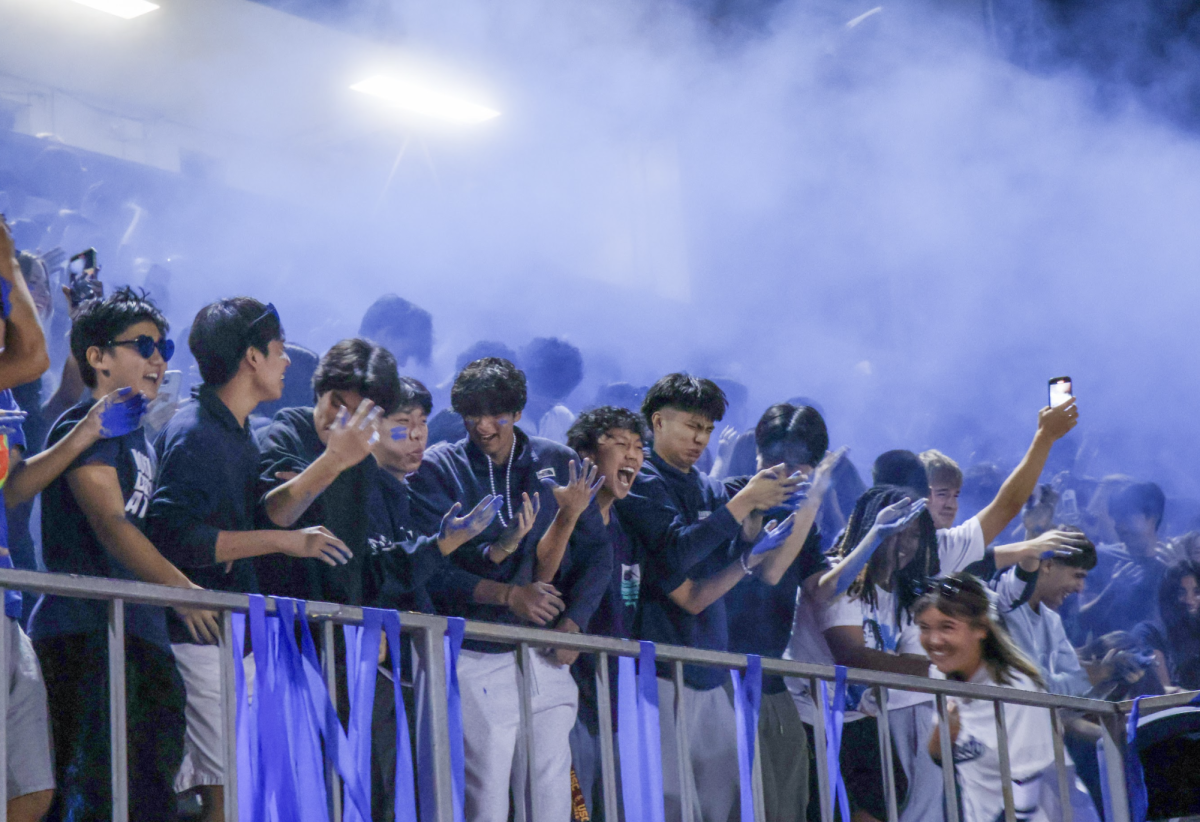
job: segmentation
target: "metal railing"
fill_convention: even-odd
[[[112,579],[0,569],[0,588],[109,601],[108,626],[113,822],[128,822],[124,630],[124,603],[203,608],[220,612],[223,631],[221,661],[224,726],[225,819],[238,820],[236,702],[231,644],[233,614],[249,612],[248,595],[184,589]],[[994,702],[1006,821],[1015,820],[1003,702],[1049,709],[1064,822],[1072,822],[1069,776],[1064,749],[1062,711],[1076,711],[1094,715],[1100,724],[1114,822],[1130,822],[1124,767],[1125,722],[1133,702],[1112,702],[850,668],[847,681],[872,688],[882,718],[887,715],[888,688],[933,694],[939,718],[941,755],[947,797],[957,795],[947,709],[947,696],[989,700]],[[640,646],[634,641],[481,622],[466,622],[465,638],[512,645],[524,670],[535,647],[563,648],[597,655],[596,671],[602,796],[606,808],[617,808],[618,798],[610,698],[608,656],[638,657]],[[445,617],[404,612],[401,630],[415,638],[422,667],[431,738],[435,822],[454,822],[443,637],[448,624]],[[684,664],[743,670],[748,663],[746,655],[664,645],[656,647],[657,660],[671,664],[676,693],[675,716],[681,752],[687,750],[686,713],[681,709]],[[363,612],[361,608],[309,601],[305,618],[322,624],[322,664],[331,698],[336,702],[334,624],[361,624]],[[762,658],[762,674],[808,679],[818,708],[814,713],[814,739],[820,747],[825,737],[824,691],[817,683],[835,681],[834,667],[780,659]],[[898,822],[898,803],[888,721],[877,722],[888,822]],[[815,756],[822,821],[834,822],[831,780],[826,756]],[[1188,704],[1194,692],[1143,699],[1142,715]],[[333,820],[341,822],[340,795],[332,768],[328,768]],[[521,676],[522,725],[531,717],[530,678]],[[0,671],[7,670],[9,652],[7,631],[0,631]],[[753,768],[755,807],[762,808],[761,770]],[[0,722],[0,768],[6,765],[6,727]],[[960,822],[956,802],[946,802],[947,822]],[[0,716],[7,716],[8,688],[0,688]],[[685,801],[682,822],[696,822],[694,811]],[[0,779],[0,809],[7,801],[5,781]],[[266,598],[267,614],[275,613],[275,600]]]

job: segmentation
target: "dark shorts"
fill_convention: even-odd
[[[869,716],[844,724],[840,755],[840,765],[852,812],[860,810],[879,820],[887,819],[887,815],[876,719]],[[810,789],[808,809],[808,819],[812,822],[819,822],[821,817],[815,759],[810,759]],[[900,761],[893,750],[892,755],[898,807],[902,807],[908,788],[907,778]],[[824,755],[825,747],[824,742],[819,746],[813,745],[813,728],[805,723],[805,729],[809,739],[811,756]]]
[[[112,807],[107,635],[100,633],[48,637],[35,642],[46,685],[54,746],[57,789],[47,820],[82,822],[110,820]],[[185,728],[185,690],[171,651],[130,636],[126,637],[126,669],[129,819],[151,822],[176,819],[176,800],[173,783],[182,759]]]

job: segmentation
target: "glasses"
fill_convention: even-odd
[[[108,347],[122,346],[133,347],[141,357],[148,360],[153,356],[154,350],[158,350],[164,361],[169,362],[173,355],[175,348],[174,341],[164,338],[157,341],[147,335],[140,335],[133,340],[115,340],[108,343]]]
[[[918,594],[923,595],[936,595],[949,600],[956,600],[965,591],[969,593],[975,593],[974,588],[970,581],[956,578],[929,578],[917,584]]]

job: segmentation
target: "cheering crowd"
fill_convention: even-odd
[[[27,506],[40,494],[40,567],[48,571],[428,613],[1107,699],[1200,687],[1200,539],[1159,540],[1165,497],[1155,484],[1118,476],[1091,483],[1067,476],[1039,485],[1051,449],[1078,421],[1075,399],[1037,413],[1028,451],[990,499],[959,523],[963,471],[941,452],[886,452],[875,461],[867,488],[843,449],[831,450],[825,418],[809,401],[777,402],[746,431],[728,428],[708,447],[729,400],[715,381],[673,372],[644,390],[612,385],[593,407],[572,411],[553,382],[573,357],[566,342],[541,339],[522,352],[524,370],[485,342],[463,357],[443,409],[390,351],[420,339],[421,311],[393,296],[368,311],[361,336],[340,341],[319,357],[287,341],[277,309],[247,296],[222,299],[200,308],[181,340],[149,292],[127,288],[70,296],[70,329],[58,393],[23,407],[14,397],[51,367],[44,258],[17,251],[6,224],[0,231],[4,324],[0,371],[6,547],[30,539]],[[9,637],[8,819],[104,820],[110,811],[107,611],[105,602],[46,595],[35,604],[8,590],[4,606]],[[458,661],[469,822],[503,822],[529,774],[541,819],[618,818],[599,801],[599,725],[594,658],[562,650],[540,650],[523,673],[508,646],[467,640]],[[217,614],[202,609],[126,607],[130,819],[174,819],[180,794],[197,797],[204,820],[222,819],[223,741]],[[877,723],[889,722],[902,821],[941,820],[945,801],[957,802],[967,822],[991,822],[1003,808],[992,703],[950,700],[958,796],[945,797],[932,695],[891,690],[885,718],[871,693],[850,689],[840,764],[854,820],[886,819]],[[686,801],[708,822],[739,816],[735,715],[726,671],[686,665],[681,695],[667,667],[657,671],[666,819],[679,820]],[[818,819],[812,699],[805,682],[766,676],[758,722],[767,820]],[[1058,795],[1048,714],[1009,704],[1006,715],[1017,819],[1054,818]],[[1101,806],[1093,720],[1067,717],[1077,819]],[[371,770],[374,819],[390,818],[389,752],[383,742]],[[193,360],[197,380],[188,397],[164,391],[172,355]],[[519,677],[533,678],[531,723],[520,726]],[[678,750],[673,707],[678,699],[692,744]],[[377,716],[375,737],[394,738],[394,716]],[[404,658],[406,694],[420,662]]]

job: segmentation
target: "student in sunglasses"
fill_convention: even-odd
[[[43,559],[49,571],[145,581],[185,588],[197,588],[145,535],[146,517],[155,483],[158,463],[139,424],[145,405],[157,395],[173,346],[167,338],[168,322],[146,294],[123,288],[105,299],[86,302],[71,326],[71,349],[90,394],[58,418],[49,435],[47,451],[31,460],[26,472],[31,480],[44,471],[58,472],[42,494]],[[49,818],[106,819],[112,804],[109,773],[108,610],[104,601],[45,595],[31,619],[31,635],[43,667],[48,696],[58,789]],[[172,782],[181,758],[184,732],[184,689],[171,651],[164,608],[130,603],[125,605],[130,817],[140,819],[159,818],[175,801]],[[182,610],[179,615],[193,631],[216,631],[215,617],[211,613]]]
[[[936,669],[930,676],[984,685],[1000,685],[1028,691],[1044,691],[1044,685],[1037,666],[1026,657],[991,614],[989,597],[979,581],[966,573],[954,574],[933,584],[913,608],[921,643]],[[1004,816],[1003,789],[994,706],[990,700],[950,698],[947,705],[961,819],[965,822],[991,822]],[[1016,820],[1030,820],[1038,813],[1042,783],[1039,775],[1055,761],[1047,709],[1007,703],[1003,707],[1008,737],[1008,754]],[[935,723],[927,744],[932,758],[941,764],[940,728]]]

